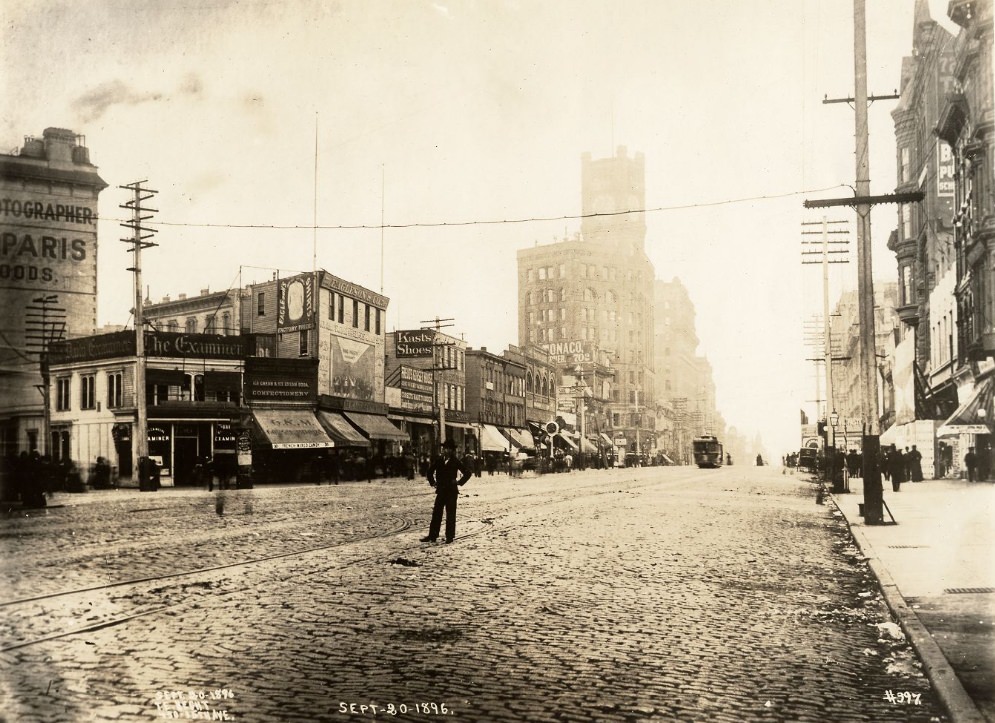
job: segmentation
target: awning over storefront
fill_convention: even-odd
[[[498,427],[499,433],[507,440],[506,447],[510,446],[516,450],[522,446],[520,442],[513,436],[509,428],[505,427]]]
[[[993,417],[993,385],[995,378],[990,376],[979,382],[972,396],[951,415],[937,430],[937,436],[954,436],[960,434],[990,434],[992,431],[989,425],[995,424]]]
[[[387,416],[388,419],[394,421],[403,421],[412,424],[420,424],[428,426],[433,425],[434,421],[431,417],[424,417],[400,413],[389,412]]]
[[[408,441],[408,435],[402,432],[384,416],[351,412],[342,413],[350,422],[361,430],[363,434],[373,440],[402,441]]]
[[[614,448],[615,445],[612,439],[608,435],[604,433],[599,433],[603,443],[607,445],[610,448]]]
[[[339,413],[319,410],[317,416],[322,426],[334,442],[336,447],[369,447],[369,440],[364,437]]]
[[[472,425],[467,423],[457,422],[446,420],[445,425],[448,427],[452,427],[458,429],[463,429],[477,431],[477,428]]]
[[[553,437],[555,444],[560,447],[574,452],[578,451],[578,447],[576,443],[568,437],[562,434],[553,435]]]
[[[495,426],[487,424],[481,425],[480,444],[481,451],[508,451],[510,444]]]
[[[530,433],[524,431],[513,427],[500,427],[499,430],[505,438],[507,438],[516,449],[523,448],[533,448],[535,444]]]
[[[257,409],[252,411],[256,422],[267,438],[273,449],[331,448],[335,445],[320,424],[311,410],[261,410]]]
[[[675,464],[673,460],[666,454],[661,452],[660,457],[669,465],[673,465]]]

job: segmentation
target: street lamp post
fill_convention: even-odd
[[[579,465],[582,470],[586,468],[584,444],[585,438],[585,408],[584,395],[583,368],[579,365],[574,369],[577,375],[577,379],[575,387],[577,393],[576,406],[576,413],[578,418],[579,440]]]
[[[833,443],[828,449],[828,465],[833,492],[838,493],[844,492],[843,478],[841,462],[841,457],[838,450],[835,445],[836,433],[836,428],[839,422],[839,413],[834,409],[829,417]]]

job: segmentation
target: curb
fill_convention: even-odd
[[[886,603],[922,661],[926,675],[954,723],[988,723],[966,691],[949,662],[932,636],[905,599],[891,575],[880,560],[873,553],[873,547],[862,529],[854,526],[843,511],[834,494],[829,496],[835,507],[845,521],[850,532],[880,585]]]

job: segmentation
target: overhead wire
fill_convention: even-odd
[[[647,207],[619,211],[545,216],[532,216],[504,219],[479,219],[399,223],[319,225],[305,224],[264,224],[171,222],[162,220],[148,221],[147,225],[170,227],[281,230],[364,230],[428,228],[537,223],[568,220],[580,220],[590,218],[623,216],[634,214],[655,213],[718,207],[726,205],[781,199],[811,193],[820,193],[848,186],[841,183],[822,188],[797,190],[778,194],[769,194],[669,206]],[[24,223],[22,227],[49,229],[48,225]],[[115,217],[97,216],[98,220],[111,221],[126,220]]]

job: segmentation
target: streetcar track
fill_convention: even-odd
[[[0,602],[0,609],[10,609],[18,606],[64,599],[131,586],[135,588],[162,581],[174,581],[181,578],[191,579],[237,568],[249,568],[269,561],[298,557],[369,541],[397,536],[411,528],[413,520],[398,515],[394,518],[400,522],[390,529],[314,547],[197,569],[121,581],[83,588]],[[163,613],[176,608],[196,604],[200,599],[184,599],[177,602],[103,620],[79,628],[49,634],[0,647],[0,653],[10,652],[57,640],[124,625],[136,619]],[[668,487],[686,483],[687,479],[682,477],[677,479],[656,479],[644,482],[638,479],[610,480],[612,486],[575,491],[567,497],[559,496],[541,503],[541,507],[573,503],[585,498],[662,486]],[[456,539],[474,538],[488,532],[513,530],[524,523],[520,520],[503,524],[495,524],[492,517],[487,517],[488,522],[476,521],[477,529],[458,535]],[[556,489],[520,494],[510,494],[492,500],[491,504],[526,498],[556,495]],[[381,559],[382,555],[378,553],[331,565],[328,569],[343,568]],[[255,588],[251,585],[220,592],[226,598]],[[285,576],[277,575],[277,579],[289,579],[294,573]],[[423,497],[422,493],[397,497]],[[526,515],[532,519],[537,516],[534,512]],[[147,591],[162,592],[165,588]],[[616,485],[623,485],[625,489],[619,490]]]

